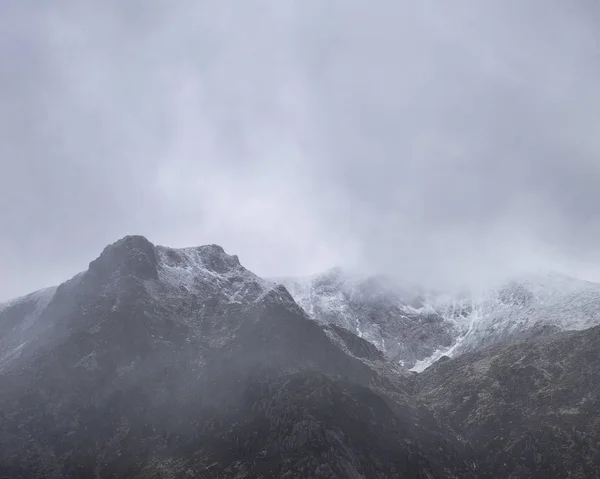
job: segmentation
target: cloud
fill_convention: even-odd
[[[597,26],[600,16],[595,3],[436,1],[277,1],[256,0],[247,2],[71,2],[42,6],[11,2],[1,5],[0,26],[9,39],[0,46],[0,135],[1,169],[0,297],[8,297],[59,281],[84,268],[105,244],[127,233],[143,233],[156,242],[177,246],[219,242],[260,275],[305,274],[341,263],[385,271],[432,283],[471,282],[524,269],[551,267],[598,279],[599,185]]]

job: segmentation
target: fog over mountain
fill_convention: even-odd
[[[600,478],[600,121],[600,3],[592,1],[516,0],[379,0],[98,1],[28,2],[0,1],[0,462],[0,478],[371,479],[507,479]]]
[[[349,298],[364,311],[358,336],[344,323],[327,322],[329,311],[303,310],[283,285],[257,277],[217,245],[178,249],[155,245],[143,236],[129,236],[108,245],[86,270],[59,285],[0,305],[0,473],[1,477],[230,478],[497,478],[600,477],[599,392],[600,381],[598,312],[600,287],[560,278],[573,286],[574,296],[560,296],[554,308],[565,324],[543,315],[531,324],[522,323],[555,293],[545,283],[533,291],[515,283],[499,292],[500,316],[475,315],[470,322],[479,333],[461,335],[452,360],[446,354],[429,360],[427,370],[415,356],[433,343],[427,338],[446,320],[469,317],[474,311],[453,310],[456,316],[446,317],[413,301],[394,306],[381,282],[368,281]],[[366,332],[391,325],[383,342],[389,342],[395,332],[399,348],[391,353]],[[329,294],[338,282],[320,281]],[[573,324],[571,314],[580,315],[587,324]]]
[[[372,344],[390,361],[412,371],[421,372],[443,357],[455,357],[500,343],[521,341],[562,331],[584,330],[600,324],[600,284],[585,281],[555,273],[521,275],[504,280],[489,288],[456,292],[432,289],[409,283],[402,283],[383,275],[363,276],[338,268],[320,274],[302,278],[283,278],[276,280],[284,284],[295,300],[313,320],[325,325],[334,325],[349,331]]]
[[[599,279],[598,218],[600,167],[598,160],[599,63],[597,53],[600,14],[597,2],[436,0],[419,2],[384,0],[374,3],[342,0],[320,1],[177,2],[113,1],[41,3],[7,1],[0,4],[0,25],[4,40],[0,49],[0,231],[0,298],[6,299],[57,283],[85,268],[89,258],[111,241],[130,233],[143,233],[160,243],[178,246],[217,243],[245,258],[250,268],[263,276],[304,276],[338,265],[394,275],[429,285],[479,282],[518,271],[553,269],[585,279]]]

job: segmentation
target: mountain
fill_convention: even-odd
[[[0,305],[0,478],[186,478],[523,478],[600,478],[600,327],[584,328],[596,322],[597,286],[554,275],[523,278],[479,296],[450,297],[409,285],[399,286],[385,277],[349,278],[339,269],[321,278],[289,285],[301,308],[285,286],[256,276],[216,244],[179,250],[155,245],[142,236],[128,236],[107,247],[86,271],[58,286]],[[403,355],[415,362],[422,356],[433,364],[420,374],[396,364]],[[440,343],[457,357],[439,356]],[[372,338],[376,334],[383,335],[383,345]]]
[[[450,424],[476,449],[476,462],[494,478],[600,478],[600,344],[600,327],[583,331],[558,333],[515,344],[499,344],[475,353],[469,353],[452,360],[440,360],[415,379],[415,395],[435,410],[439,418],[448,418]]]
[[[600,324],[600,285],[554,273],[524,275],[479,292],[465,291],[458,295],[400,283],[384,276],[358,276],[338,268],[307,278],[287,278],[282,280],[298,304],[314,319],[322,324],[335,324],[371,342],[390,360],[415,371],[422,371],[443,356],[454,357],[498,343],[523,340],[560,331],[585,329]]]
[[[412,381],[408,374],[386,362],[380,352],[368,342],[334,325],[325,327],[309,319],[284,287],[262,279],[242,267],[237,257],[228,255],[217,245],[178,249],[156,246],[142,236],[129,236],[107,247],[87,270],[56,288],[45,290],[0,306],[1,367],[0,372],[0,477],[50,478],[55,477],[204,477],[208,478],[299,477],[457,477],[479,477],[471,448],[411,393]]]
[[[322,324],[332,324],[345,329],[368,341],[378,348],[389,360],[410,368],[418,361],[431,357],[440,348],[450,348],[460,333],[459,329],[453,321],[449,321],[433,306],[427,302],[428,295],[426,291],[413,285],[400,285],[386,276],[360,276],[348,273],[339,267],[321,274],[301,279],[287,278],[278,279],[290,292],[296,301],[310,317]]]

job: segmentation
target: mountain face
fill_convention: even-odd
[[[600,344],[600,326],[584,331],[560,333],[515,344],[502,344],[471,354],[466,354],[454,360],[439,361],[415,378],[415,394],[424,402],[433,408],[440,417],[449,418],[450,425],[460,432],[475,449],[477,463],[493,477],[528,478],[600,478]]]
[[[238,259],[214,245],[179,250],[155,246],[143,237],[133,235],[108,246],[87,270],[57,288],[29,295],[1,307],[0,477],[224,477],[479,477],[470,447],[407,391],[412,387],[410,378],[384,361],[382,355],[369,343],[336,326],[324,327],[309,319],[283,286],[262,280],[241,266]]]
[[[341,269],[337,268],[320,275],[304,279],[280,279],[296,301],[310,317],[323,324],[332,324],[345,329],[368,341],[378,348],[388,359],[408,368],[414,366],[416,362],[432,356],[439,348],[450,348],[460,333],[458,325],[444,317],[442,312],[426,303],[425,292],[413,286],[400,286],[385,276],[363,277],[351,275]]]
[[[570,333],[557,330],[584,328],[596,322],[597,286],[560,277],[527,279],[496,289],[477,301],[472,297],[450,298],[408,286],[401,288],[383,277],[365,280],[348,278],[339,270],[310,284],[286,281],[302,308],[284,286],[258,278],[216,244],[179,250],[154,245],[141,236],[129,236],[107,247],[85,272],[58,286],[0,305],[0,477],[257,478],[600,478],[600,327]],[[424,373],[409,372],[398,364],[403,358],[416,364],[421,357],[434,362]],[[457,355],[436,357],[441,349]]]
[[[503,342],[517,341],[561,331],[585,329],[600,324],[600,285],[556,274],[538,274],[519,277],[493,288],[475,293],[465,292],[459,296],[401,284],[383,276],[363,277],[350,274],[339,268],[308,278],[282,280],[298,304],[314,319],[323,324],[333,324],[348,330],[372,343],[390,360],[415,371],[422,371],[443,356],[454,357]]]

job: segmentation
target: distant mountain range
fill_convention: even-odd
[[[216,244],[179,250],[155,245],[142,236],[128,236],[107,247],[86,271],[60,285],[0,305],[0,477],[261,478],[585,478],[600,477],[600,339],[600,286],[557,275],[535,275],[516,279],[480,295],[466,294],[456,297],[397,283],[385,277],[357,277],[338,269],[306,279],[265,280],[253,274]]]

